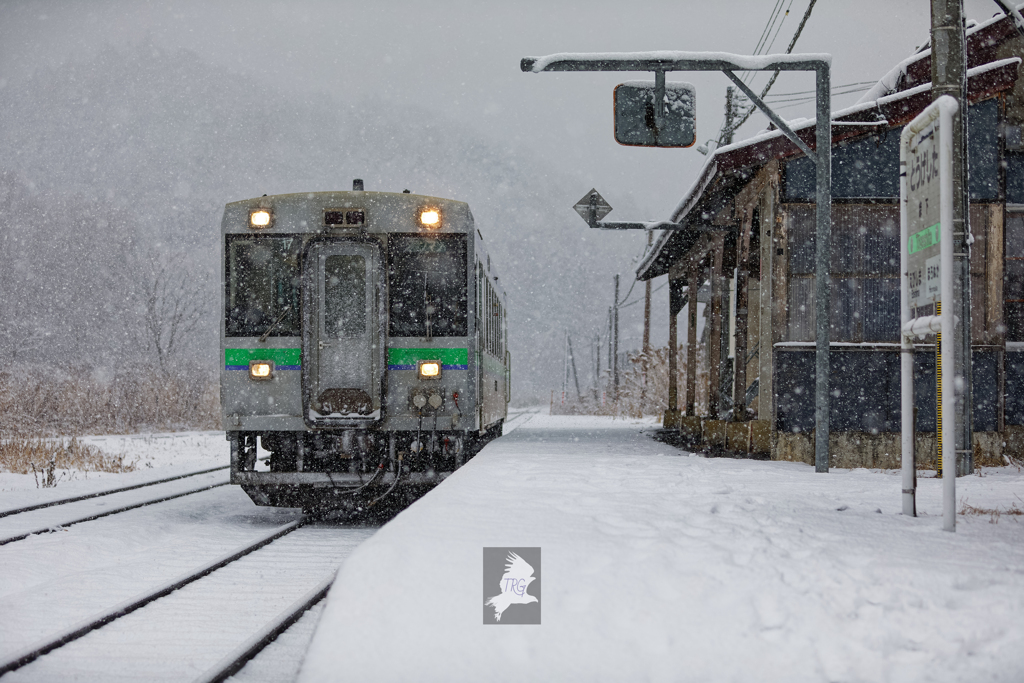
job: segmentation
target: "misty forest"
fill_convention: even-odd
[[[224,69],[185,49],[164,50],[146,42],[125,48],[104,48],[95,56],[6,81],[0,91],[0,149],[4,150],[0,169],[0,286],[6,295],[0,300],[0,430],[90,431],[218,427],[219,221],[225,203],[264,194],[350,189],[353,177],[365,178],[367,189],[453,197],[469,202],[509,297],[510,348],[515,364],[513,402],[547,402],[550,389],[560,386],[566,320],[597,335],[606,332],[611,272],[628,272],[643,251],[643,235],[583,234],[561,188],[585,185],[496,136],[479,133],[439,115],[373,95],[344,103],[325,93],[294,93]],[[576,358],[587,388],[593,384],[594,350],[581,338]]]

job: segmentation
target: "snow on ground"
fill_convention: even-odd
[[[350,550],[374,532],[373,528],[339,528],[333,525],[308,525],[186,586],[4,676],[4,683],[61,683],[68,681],[115,683],[185,683],[196,680],[323,580],[331,578]]]
[[[295,680],[325,603],[321,601],[305,613],[298,621],[262,650],[236,674],[228,678],[229,683],[281,683]]]
[[[256,507],[238,487],[227,486],[137,509],[0,546],[0,661],[32,644],[203,565],[300,517],[297,510]],[[253,587],[273,590],[255,577]]]
[[[941,479],[920,480],[919,519],[901,516],[899,472],[842,470],[820,475],[804,464],[704,458],[683,454],[640,433],[651,424],[609,419],[539,415],[490,445],[467,465],[365,542],[342,566],[300,675],[300,681],[623,681],[1024,681],[1024,520],[1018,516],[959,516],[955,535],[941,530]],[[542,547],[541,625],[483,625],[482,547]],[[1004,467],[957,480],[959,498],[978,508],[1024,507],[1024,473]]]
[[[229,446],[223,431],[125,435],[89,436],[79,438],[82,443],[96,447],[111,455],[125,455],[125,462],[136,462],[136,471],[121,473],[69,471],[57,471],[59,477],[56,487],[43,489],[38,488],[36,476],[29,474],[16,474],[0,471],[0,511],[122,487],[229,464]]]

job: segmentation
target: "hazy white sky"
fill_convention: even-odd
[[[520,57],[566,51],[711,50],[749,54],[754,50],[777,4],[776,0],[692,1],[501,2],[271,1],[228,2],[177,0],[173,2],[8,0],[0,3],[0,79],[17,78],[39,67],[88,57],[101,48],[148,40],[161,47],[184,47],[228,68],[257,75],[296,93],[327,93],[342,106],[371,94],[431,108],[523,151],[531,151],[603,192],[613,206],[632,199],[645,216],[612,215],[612,219],[664,218],[705,160],[696,150],[649,150],[619,147],[612,139],[611,95],[614,85],[637,74],[523,74],[519,69]],[[926,0],[819,0],[795,51],[832,53],[834,85],[876,79],[928,38],[929,4]],[[699,141],[716,137],[722,121],[726,78],[718,73],[675,74],[674,78],[697,85]],[[783,52],[807,6],[807,0],[781,0],[782,11],[790,11],[777,33],[772,52]],[[813,89],[811,74],[780,76],[773,94]],[[981,21],[998,11],[992,0],[966,0],[966,15]],[[765,126],[765,119],[756,113],[740,134],[748,135]],[[567,208],[590,187],[566,188]],[[810,107],[782,109],[787,118],[812,115]],[[835,107],[851,105],[859,95],[835,98]],[[756,75],[754,84],[764,84],[767,75]]]
[[[349,0],[236,1],[196,0],[153,1],[131,0],[0,0],[0,86],[40,68],[92,57],[100,49],[148,42],[160,49],[185,48],[222,67],[264,79],[272,93],[283,90],[298,98],[323,97],[343,108],[368,97],[425,108],[486,136],[543,183],[572,179],[553,190],[565,195],[564,210],[552,223],[578,225],[570,206],[594,185],[617,208],[610,220],[665,219],[706,159],[694,149],[664,150],[619,147],[612,138],[612,90],[618,82],[646,77],[641,74],[523,74],[518,66],[522,57],[569,51],[705,50],[752,54],[776,9],[790,13],[775,31],[771,52],[784,52],[810,0],[630,0],[493,2]],[[928,38],[930,6],[928,0],[818,0],[795,51],[833,54],[833,85],[876,80]],[[696,85],[698,106],[698,142],[718,137],[728,79],[716,72],[672,75]],[[642,328],[642,306],[623,309],[623,349],[638,346]],[[782,74],[771,93],[776,94],[813,90],[812,74]],[[667,288],[655,294],[654,341],[664,343]],[[993,0],[966,0],[966,17],[981,21],[998,12]],[[756,113],[736,137],[741,140],[764,127],[767,119]],[[634,254],[623,254],[624,291],[629,289],[632,265],[641,248]],[[779,109],[785,118],[813,116],[813,106]],[[610,298],[610,273],[595,273],[595,286]],[[851,105],[860,93],[834,98],[835,108]],[[758,92],[769,76],[760,73],[751,81]],[[578,221],[581,239],[588,230]]]

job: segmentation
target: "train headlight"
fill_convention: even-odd
[[[414,406],[421,409],[426,405],[427,401],[427,397],[422,394],[417,394],[413,396],[412,402]]]
[[[251,379],[258,380],[267,380],[271,378],[273,374],[273,361],[250,361],[249,368],[249,374]]]
[[[424,209],[420,212],[419,221],[421,226],[430,229],[436,229],[440,227],[441,223],[441,217],[439,209]]]
[[[249,220],[250,227],[257,229],[269,227],[272,220],[272,216],[269,210],[263,209],[258,209],[250,213]]]
[[[420,379],[438,379],[441,374],[441,362],[432,360],[430,361],[420,361],[418,365],[418,375]]]

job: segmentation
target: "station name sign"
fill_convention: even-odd
[[[935,304],[941,301],[940,284],[941,276],[940,253],[941,232],[940,227],[940,183],[938,137],[938,118],[916,136],[910,147],[910,155],[907,161],[907,199],[909,304],[911,319],[935,315],[936,309]]]

